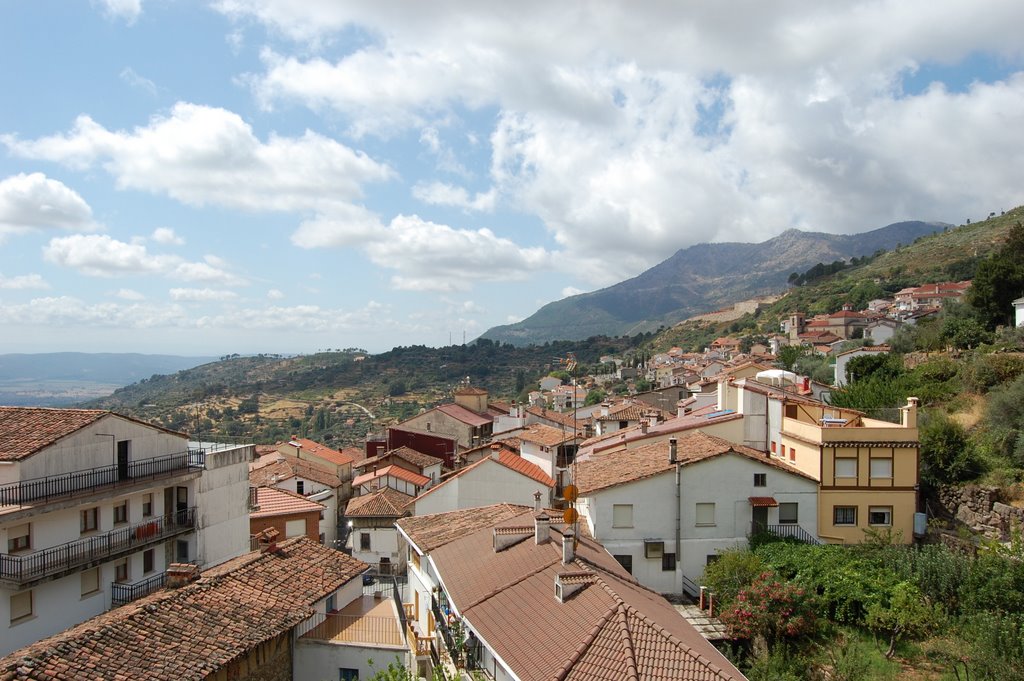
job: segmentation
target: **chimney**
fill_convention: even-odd
[[[495,460],[499,460],[500,456],[501,445],[495,443],[490,445],[490,457]]]
[[[646,419],[642,419],[640,423],[641,434],[642,434],[646,435],[648,431],[648,422]]]
[[[562,537],[562,560],[563,564],[568,564],[574,561],[575,557],[575,533],[570,529],[566,529]]]
[[[540,512],[535,517],[535,541],[537,545],[547,543],[550,539],[550,518],[546,513]]]
[[[915,397],[908,397],[908,401],[906,406],[901,408],[901,425],[906,428],[917,428],[917,413],[919,401],[919,398]]]
[[[541,493],[538,491],[536,491],[533,496],[534,496],[535,505],[534,506],[535,513],[540,513],[541,509]]]
[[[257,534],[257,539],[261,554],[262,553],[272,553],[277,551],[277,545],[276,543],[280,533],[277,529],[270,527]]]
[[[673,464],[677,463],[677,439],[673,437],[669,441],[669,463]]]
[[[196,564],[176,563],[171,563],[166,570],[166,584],[167,588],[179,588],[199,578],[199,568]]]

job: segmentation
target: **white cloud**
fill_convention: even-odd
[[[152,240],[159,244],[166,245],[183,245],[185,242],[184,238],[177,235],[173,229],[162,227],[154,230],[151,236]]]
[[[233,300],[237,298],[237,294],[231,291],[221,290],[217,290],[206,288],[202,289],[190,288],[172,288],[169,292],[170,297],[173,301],[180,302],[224,302]]]
[[[24,233],[28,231],[56,228],[83,231],[93,231],[96,227],[92,219],[92,210],[80,195],[62,183],[38,173],[12,175],[0,181],[0,242],[6,234]]]
[[[145,296],[141,293],[132,289],[122,288],[115,293],[115,296],[124,300],[135,301],[145,300]]]
[[[45,289],[49,289],[50,285],[39,274],[19,275],[11,277],[6,277],[0,274],[0,289],[13,290]]]
[[[280,300],[284,298],[285,294],[281,291],[277,289],[269,289],[266,295],[269,300]]]
[[[561,294],[563,298],[574,296],[586,292],[585,290],[570,286],[569,286],[562,289]]]
[[[418,184],[413,187],[413,196],[429,205],[438,205],[459,207],[468,211],[487,212],[493,212],[497,197],[497,191],[493,188],[486,192],[478,192],[471,198],[466,189],[440,182],[435,182],[427,184]]]
[[[491,191],[475,195],[449,184],[427,180],[414,186],[414,196],[430,205],[492,211],[496,198],[540,219],[588,284],[605,285],[633,275],[686,246],[703,241],[761,241],[789,227],[854,233],[906,218],[953,219],[1024,201],[1016,178],[1024,171],[1024,128],[1017,126],[1024,83],[1019,75],[997,84],[977,83],[959,94],[940,87],[918,94],[904,92],[904,78],[929,65],[952,66],[979,52],[1019,67],[1022,55],[1017,27],[1024,21],[1024,5],[1010,0],[993,0],[982,13],[956,0],[890,0],[854,4],[747,3],[741,12],[718,3],[592,4],[529,2],[501,6],[444,2],[416,8],[389,2],[357,4],[310,0],[299,8],[284,0],[222,0],[217,8],[238,21],[254,19],[305,45],[298,56],[265,50],[262,71],[248,80],[264,105],[299,101],[316,110],[339,112],[352,133],[393,137],[404,130],[418,130],[422,146],[447,164],[441,132],[472,134],[459,128],[464,112],[496,111],[491,139]],[[342,30],[362,32],[366,39],[337,57],[316,51]]]
[[[323,215],[303,222],[290,239],[294,244],[303,248],[342,247],[358,245],[379,238],[382,234],[385,228],[376,214],[359,206],[350,205],[333,209],[328,217]]]
[[[245,280],[227,270],[222,260],[208,256],[208,262],[188,262],[177,256],[150,253],[143,244],[121,242],[107,235],[74,235],[53,238],[43,250],[44,259],[56,265],[73,269],[88,276],[105,277],[134,274],[153,274],[193,282],[215,283],[226,286],[244,285]]]
[[[394,176],[391,168],[320,134],[309,131],[296,138],[271,134],[266,142],[259,141],[249,124],[236,114],[224,109],[178,102],[168,116],[153,117],[147,126],[128,131],[110,131],[87,116],[80,116],[69,133],[25,141],[10,135],[0,135],[0,141],[16,156],[60,162],[74,169],[86,169],[100,163],[116,180],[118,187],[166,194],[186,204],[200,206],[210,204],[255,211],[321,211],[344,210],[361,197],[364,183],[383,181]]]
[[[119,76],[124,82],[131,86],[144,91],[151,96],[156,96],[158,92],[156,84],[151,80],[140,75],[130,67],[125,67],[121,72]]]
[[[72,296],[59,296],[33,299],[27,303],[14,305],[0,305],[0,323],[24,326],[64,327],[78,329],[85,327],[97,327],[139,329],[186,325],[189,321],[184,309],[177,305],[152,305],[107,303],[91,304]]]
[[[96,0],[102,6],[104,13],[108,18],[124,20],[129,25],[134,24],[142,12],[142,0]]]

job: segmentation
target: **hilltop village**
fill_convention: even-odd
[[[447,400],[369,436],[361,447],[336,448],[299,436],[271,445],[212,443],[107,410],[0,407],[0,679],[138,678],[189,679],[460,678],[521,679],[580,678],[744,679],[736,660],[774,659],[782,640],[813,636],[803,597],[781,578],[799,576],[798,568],[774,565],[751,550],[766,545],[786,548],[790,560],[864,559],[863,546],[883,556],[917,556],[941,515],[922,498],[920,400],[915,395],[882,414],[833,405],[832,394],[847,382],[856,357],[887,355],[893,334],[963,298],[971,282],[950,282],[905,289],[891,299],[815,317],[793,312],[771,336],[723,336],[699,353],[674,349],[639,360],[602,356],[603,373],[581,376],[571,355],[521,403],[494,399],[486,389],[463,380]],[[922,631],[944,606],[909,578],[844,604],[873,631],[893,632],[888,659],[902,636]],[[988,498],[988,507],[952,511],[997,541],[1011,542],[1021,510]],[[793,357],[833,357],[834,379],[827,383],[795,371]],[[887,625],[897,608],[917,608],[915,622]],[[1014,301],[1018,324],[1024,321],[1024,298]],[[741,585],[722,579],[746,571]],[[625,383],[624,396],[608,387]]]

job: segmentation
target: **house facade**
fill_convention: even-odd
[[[0,654],[62,630],[161,586],[170,563],[199,561],[211,566],[248,551],[248,515],[250,502],[247,465],[254,448],[250,445],[218,449],[189,443],[186,436],[106,411],[95,410],[0,407],[0,620]]]
[[[401,573],[404,569],[406,555],[399,550],[398,540],[394,524],[398,519],[411,513],[413,497],[386,487],[369,494],[354,498],[349,501],[345,514],[350,525],[346,548],[353,556],[375,568],[381,574]]]
[[[675,439],[585,458],[577,463],[579,498],[577,508],[592,535],[643,585],[660,593],[689,594],[693,597],[706,564],[724,549],[746,545],[748,536],[754,531],[771,531],[786,536],[813,539],[817,532],[817,481],[758,451],[695,430]]]

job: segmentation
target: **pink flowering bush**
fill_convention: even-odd
[[[727,625],[734,636],[753,640],[762,639],[769,649],[783,639],[799,637],[811,633],[815,626],[814,598],[803,589],[780,579],[771,571],[761,573],[750,586],[740,592],[728,610],[721,614],[721,620]]]

